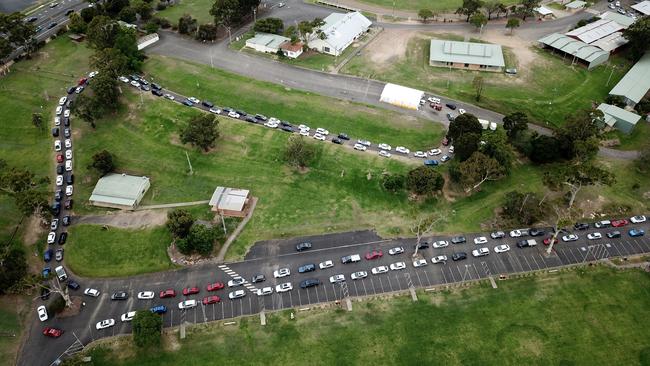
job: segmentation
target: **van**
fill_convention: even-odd
[[[359,254],[353,254],[355,255],[350,255],[342,257],[341,260],[343,264],[358,262],[362,259],[361,258]]]
[[[62,265],[55,268],[55,270],[56,274],[60,282],[63,282],[67,280],[67,275]]]

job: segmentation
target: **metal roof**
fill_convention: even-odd
[[[565,5],[566,8],[575,9],[583,8],[587,4],[585,1],[577,0],[575,1],[574,1]]]
[[[563,51],[589,63],[595,60],[604,54],[608,55],[609,53],[595,46],[590,45],[583,42],[559,33],[554,33],[544,37],[537,41],[551,47]]]
[[[417,110],[424,95],[423,91],[395,84],[387,83],[384,87],[380,97],[380,101],[390,104],[396,105],[405,108]]]
[[[615,13],[610,11],[606,11],[599,15],[599,18],[604,19],[612,20],[619,24],[625,28],[629,27],[630,25],[634,23],[634,19],[628,16],[617,13]]]
[[[646,0],[637,4],[631,5],[632,8],[636,10],[645,15],[650,15],[650,1]]]
[[[429,57],[430,61],[443,62],[466,63],[501,67],[505,66],[501,45],[477,43],[437,40],[431,40],[430,47],[430,53]]]
[[[620,47],[629,41],[624,37],[623,38],[622,32],[616,32],[596,41],[591,43],[591,45],[595,46],[605,51],[610,52]]]
[[[612,89],[609,94],[623,96],[637,104],[650,89],[650,52],[648,52],[640,59]]]
[[[254,44],[263,46],[275,49],[279,48],[281,44],[285,42],[290,40],[289,38],[282,36],[274,34],[262,33],[257,33],[254,37],[247,40],[246,43]]]
[[[144,177],[134,176],[123,174],[114,174],[108,174],[98,180],[89,200],[91,201],[102,202],[121,205],[133,206],[143,193],[149,187],[149,177]]]
[[[610,126],[614,126],[617,121],[623,121],[630,124],[634,125],[642,118],[638,114],[634,113],[613,105],[602,103],[596,108],[602,111],[605,116],[605,123]]]
[[[352,40],[369,28],[372,22],[369,20],[359,12],[343,13],[332,13],[324,19],[325,24],[320,29],[326,36],[326,42],[333,48],[339,51],[348,46]],[[313,33],[312,37],[317,37],[317,35]]]
[[[599,19],[599,20],[578,28],[566,33],[566,35],[576,38],[586,43],[591,43],[623,29],[623,26],[612,20],[606,19]]]
[[[249,195],[249,190],[224,187],[219,186],[215,190],[209,202],[209,206],[216,206],[216,209],[236,211],[242,211],[247,199]]]
[[[534,11],[544,16],[546,15],[553,14],[553,11],[543,6],[538,6],[540,7],[534,8]]]

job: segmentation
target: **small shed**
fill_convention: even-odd
[[[634,113],[613,105],[602,103],[596,108],[604,113],[604,122],[606,126],[617,129],[622,132],[628,134],[633,130],[636,124],[642,117]]]
[[[250,190],[224,187],[219,186],[215,190],[208,204],[213,207],[211,210],[223,216],[238,217],[245,217],[249,209],[250,197]]]
[[[385,86],[380,97],[380,101],[386,103],[409,109],[417,110],[424,95],[424,92],[419,90],[410,88],[395,84],[388,83]]]
[[[95,206],[106,207],[129,210],[135,209],[139,204],[150,186],[150,181],[148,177],[142,176],[133,176],[124,174],[110,173],[99,179],[89,199],[90,203]]]
[[[577,0],[575,0],[565,5],[566,10],[573,12],[577,11],[584,8],[587,4],[585,1]]]
[[[274,34],[262,33],[256,33],[256,35],[246,41],[246,46],[255,50],[259,52],[270,53],[276,53],[280,49],[280,45],[290,40],[289,38],[282,36]]]
[[[545,19],[549,19],[555,16],[552,10],[544,6],[541,6],[533,9],[536,14],[539,18]]]

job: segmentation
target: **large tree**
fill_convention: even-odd
[[[613,174],[591,162],[575,161],[559,164],[549,168],[544,174],[543,181],[546,186],[555,191],[567,191],[569,197],[568,208],[572,208],[578,193],[585,187],[589,186],[606,185],[610,185],[615,182],[615,178]]]
[[[115,48],[103,48],[105,49],[97,50],[90,58],[90,63],[92,67],[99,71],[99,75],[106,74],[110,76],[111,78],[116,79],[121,75],[123,75],[128,72],[128,58],[119,50]],[[94,84],[94,79],[92,84]]]
[[[115,167],[114,165],[113,156],[110,152],[106,150],[101,150],[103,151],[98,152],[93,155],[91,159],[92,161],[89,167],[95,169],[99,172],[101,176],[103,176],[113,171]]]
[[[96,102],[95,105],[102,110],[116,110],[119,103],[119,91],[117,85],[117,79],[112,77],[109,73],[104,73],[100,71],[100,72],[93,80],[91,84],[91,88],[94,94],[93,100]]]
[[[458,116],[450,123],[449,128],[447,135],[448,138],[455,142],[458,138],[464,134],[471,133],[477,134],[480,136],[482,132],[482,127],[477,118],[477,117],[469,113],[465,113]]]
[[[285,146],[284,155],[284,159],[286,163],[292,166],[304,168],[315,158],[315,145],[308,143],[301,135],[291,135],[289,138]]]
[[[528,117],[525,113],[521,112],[515,112],[504,116],[503,121],[503,126],[507,133],[508,138],[512,140],[521,132],[526,130],[528,127]]]
[[[433,11],[432,11],[429,9],[420,9],[418,12],[418,17],[421,18],[424,23],[426,23],[428,19],[433,17]]]
[[[411,191],[419,195],[430,195],[442,190],[444,183],[444,179],[441,174],[434,169],[426,166],[421,166],[408,172],[406,179],[407,188]]]
[[[565,158],[569,159],[578,158],[582,160],[588,160],[592,158],[597,154],[599,147],[599,142],[601,135],[601,127],[604,116],[601,110],[580,110],[569,116],[562,127],[555,131],[555,135],[560,143],[560,147]]]
[[[630,54],[634,60],[638,60],[644,53],[650,49],[650,15],[646,15],[635,22],[627,28],[623,30],[623,35],[628,41],[628,46],[630,49]]]
[[[162,321],[162,317],[147,310],[138,310],[136,313],[132,321],[132,330],[134,343],[139,347],[154,347],[159,346],[161,341]]]
[[[560,142],[554,136],[537,135],[532,137],[530,143],[530,150],[528,156],[534,163],[541,164],[553,163],[562,160],[563,156]]]
[[[168,218],[166,225],[172,234],[174,236],[178,238],[184,238],[188,236],[191,228],[195,221],[195,219],[191,213],[187,210],[183,209],[176,209],[176,210],[168,212],[167,216]]]
[[[511,35],[516,27],[517,29],[520,25],[520,20],[517,18],[509,18],[505,26],[508,29],[510,29],[510,33]]]
[[[76,98],[72,108],[73,113],[78,117],[89,123],[93,129],[96,128],[95,121],[101,117],[104,107],[102,103],[95,98],[97,97],[92,97],[87,94],[81,94]]]
[[[121,52],[126,57],[128,70],[133,71],[140,71],[144,59],[144,55],[142,51],[137,48],[137,35],[135,29],[122,28],[117,36],[113,47]]]
[[[487,24],[488,20],[487,18],[482,12],[478,11],[479,12],[476,12],[470,16],[469,23],[473,25],[478,29],[483,27],[483,26]]]
[[[120,27],[117,22],[108,17],[103,15],[100,15],[93,18],[92,20],[88,25],[86,33],[88,44],[96,50],[100,50],[113,47],[115,40],[120,32]]]
[[[242,14],[240,8],[240,2],[237,0],[216,0],[211,9],[209,13],[214,17],[214,22],[216,25],[220,25],[226,28],[230,33],[230,30],[233,26],[241,21]]]
[[[70,21],[68,26],[71,32],[76,33],[85,33],[87,29],[87,24],[79,13],[75,12],[74,12],[70,14],[69,19]]]
[[[191,118],[187,126],[182,130],[180,135],[182,143],[190,143],[206,151],[215,146],[215,142],[219,136],[218,121],[214,115],[210,114],[202,114]]]
[[[198,27],[198,21],[189,14],[185,14],[179,18],[178,25],[178,29],[179,33],[184,34],[193,35],[197,31]]]
[[[479,188],[484,182],[498,180],[504,177],[505,173],[505,168],[496,160],[478,151],[473,153],[471,157],[459,165],[461,183],[466,192],[470,192]]]
[[[482,136],[483,144],[479,147],[479,151],[488,156],[495,159],[504,169],[504,174],[509,174],[510,171],[515,160],[515,153],[512,146],[508,142],[506,134],[501,128],[497,130]]]
[[[485,2],[484,7],[487,13],[487,16],[488,20],[491,20],[491,15],[497,12],[497,16],[500,10],[502,5],[503,5],[500,1],[496,0],[489,0]]]
[[[540,198],[538,194],[533,192],[526,192],[512,191],[505,194],[502,207],[501,208],[501,217],[513,226],[526,225],[532,225],[540,221],[544,218],[546,207],[542,198]]]
[[[23,249],[18,247],[12,247],[7,250],[3,250],[0,254],[0,294],[5,294],[27,274],[27,265],[25,253]]]
[[[218,29],[216,25],[212,24],[201,24],[198,29],[196,37],[198,40],[207,41],[212,41],[216,40],[217,36]]]
[[[521,0],[521,4],[522,6],[518,8],[518,10],[524,21],[525,21],[528,16],[530,16],[534,15],[534,9],[539,7],[541,2],[541,0]]]
[[[483,5],[483,1],[479,0],[463,0],[462,6],[458,8],[455,13],[457,14],[466,15],[466,21],[469,22],[471,16],[477,12]]]
[[[270,17],[262,19],[256,21],[253,28],[255,32],[270,33],[277,34],[281,34],[284,28],[284,25],[282,19]]]
[[[26,22],[24,20],[24,15],[18,12],[8,14],[0,13],[0,59],[3,59],[11,54],[14,49],[27,45],[35,34],[35,29],[32,23]]]
[[[481,139],[481,135],[476,133],[465,133],[458,138],[454,140],[455,154],[455,158],[462,162],[466,160],[471,156],[478,150]]]

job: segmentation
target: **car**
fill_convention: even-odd
[[[316,131],[317,134],[326,135],[324,136],[329,135],[329,131],[323,128],[317,128]]]
[[[611,226],[611,221],[609,220],[602,220],[595,223],[594,224],[595,227],[598,228],[605,228]]]
[[[400,246],[396,247],[394,247],[388,250],[389,255],[396,255],[400,254],[404,252],[404,248]]]
[[[50,231],[47,238],[47,243],[50,244],[54,244],[56,239],[56,233],[54,231]]]
[[[57,231],[55,230],[59,227],[58,226],[59,219],[54,218],[53,220],[52,218],[50,225],[50,229],[53,231]]]
[[[140,87],[141,90],[146,91],[150,91],[151,89],[148,85],[144,84],[141,84]]]
[[[643,229],[630,229],[628,233],[630,237],[637,237],[644,236],[645,232]]]
[[[438,160],[429,159],[424,161],[424,165],[429,166],[438,166],[439,164]]]
[[[311,263],[310,264],[306,264],[302,266],[299,267],[298,270],[299,273],[304,273],[311,272],[316,270],[316,268],[315,264]]]
[[[580,238],[575,234],[570,234],[562,237],[562,240],[565,242],[569,242],[578,240]]]
[[[505,244],[500,244],[502,245],[499,245],[494,248],[494,252],[497,253],[503,253],[509,251],[510,249],[509,245]]]
[[[298,127],[300,131],[305,131],[309,132],[310,131],[310,127],[306,125],[302,124],[301,123]]]
[[[241,117],[240,116],[237,112],[233,111],[228,112],[228,114],[229,117],[237,119]]]
[[[478,237],[474,238],[474,243],[477,245],[486,244],[488,241],[486,237],[480,236],[482,237]]]
[[[44,262],[50,262],[52,258],[53,254],[53,250],[51,249],[46,249],[43,256]]]
[[[58,137],[60,133],[60,129],[57,127],[56,127],[51,130],[51,132],[53,137]]]
[[[611,239],[612,238],[620,238],[621,236],[621,232],[616,230],[616,231],[607,232],[606,235],[607,237]]]
[[[61,245],[65,244],[66,242],[68,233],[66,232],[61,232],[60,236],[59,234],[58,244]]]
[[[55,140],[54,143],[54,148],[56,152],[58,152],[62,150],[62,145],[60,140]]]
[[[489,252],[489,248],[485,247],[481,247],[483,248],[479,248],[472,251],[472,255],[475,257],[480,257],[489,255],[490,251]]]
[[[402,146],[397,146],[395,149],[395,151],[399,153],[406,154],[408,155],[410,152],[411,151],[407,148]]]
[[[184,296],[190,296],[188,295],[198,294],[200,291],[201,290],[197,287],[186,287],[188,288],[184,288],[182,292]]]
[[[202,303],[204,305],[214,304],[215,303],[220,302],[220,297],[215,295],[211,295],[203,298]]]
[[[417,268],[418,267],[426,266],[428,263],[426,259],[418,259],[414,261],[413,262],[413,266]]]
[[[92,288],[87,288],[84,290],[84,294],[88,296],[94,297],[98,297],[100,295],[100,291],[96,289]]]
[[[345,276],[342,274],[335,274],[337,275],[330,276],[329,279],[330,283],[332,283],[332,284],[341,282],[345,281]]]
[[[42,333],[46,336],[56,338],[60,337],[64,332],[63,330],[57,328],[51,327],[45,327]]]
[[[300,286],[300,287],[304,289],[311,287],[317,286],[321,284],[321,281],[317,279],[308,279],[301,281]]]
[[[624,219],[618,219],[620,220],[616,220],[612,221],[612,226],[615,227],[622,227],[627,225],[628,223],[628,221]]]
[[[458,107],[454,104],[448,103],[445,104],[449,109],[454,110]]]
[[[241,116],[247,116],[247,113],[245,111],[239,110],[235,110],[235,112]]]
[[[397,262],[389,265],[390,270],[401,270],[406,268],[406,266],[405,262]]]
[[[432,156],[439,155],[443,152],[441,151],[443,150],[435,148],[433,149],[432,149],[427,153]]]
[[[64,137],[69,138],[71,136],[71,132],[69,128],[64,128]]]
[[[343,133],[339,133],[337,137],[342,140],[350,140],[350,138],[347,134]]]
[[[462,260],[467,259],[467,254],[464,252],[455,252],[454,254],[453,252],[452,259],[454,261],[458,261]]]
[[[65,153],[65,157],[67,160],[71,160],[72,158],[72,150],[66,150]]]
[[[178,308],[181,310],[185,310],[190,309],[196,307],[197,303],[198,302],[194,299],[189,299],[191,300],[186,300],[178,303]]]
[[[175,101],[175,97],[172,95],[167,93],[165,94],[164,95],[165,98],[173,101],[174,99]]]
[[[352,147],[356,150],[361,151],[366,151],[367,149],[367,147],[361,144],[357,143]]]
[[[466,112],[467,111],[462,108],[459,108],[458,111],[459,115],[465,114]]]
[[[545,230],[537,228],[531,228],[528,232],[529,235],[534,237],[539,236],[541,236],[545,234]]]
[[[265,124],[264,122],[264,126],[270,128],[277,128],[278,126],[278,124],[274,122],[268,121]]]
[[[38,18],[34,16],[27,18],[24,20],[30,23],[32,23],[36,21],[37,19],[38,21]]]
[[[333,138],[331,141],[332,143],[337,144],[343,144],[343,141],[341,139],[337,138]]]
[[[371,269],[371,273],[374,275],[385,273],[389,271],[389,267],[387,266],[379,266]]]
[[[167,307],[163,305],[158,305],[149,309],[151,313],[158,314],[165,314],[167,311]]]
[[[361,259],[360,255],[356,254],[352,254],[354,255],[349,255],[341,257],[341,261],[343,264],[347,264],[352,263],[359,262]]]
[[[59,189],[55,191],[54,199],[58,202],[61,201],[61,200],[63,196],[62,190]]]
[[[55,112],[56,115],[59,116],[63,113],[63,107],[61,106],[57,106]]]
[[[44,279],[48,279],[51,272],[51,268],[48,266],[47,266],[43,268],[42,272],[42,276]]]
[[[367,147],[371,146],[371,142],[370,142],[367,140],[358,140],[357,143],[363,145]]]
[[[214,106],[214,104],[209,101],[205,100],[201,102],[202,105],[208,108],[213,108]]]
[[[73,201],[71,198],[70,200],[66,200],[64,203],[64,208],[68,210],[71,209],[72,209],[73,205]]]
[[[327,138],[323,135],[318,133],[315,133],[313,136],[314,139],[321,141],[325,141],[326,139]]]
[[[438,256],[434,257],[431,260],[432,264],[436,264],[441,263],[445,264],[448,261],[447,256],[443,255]]]
[[[416,151],[414,154],[415,157],[422,158],[426,158],[427,156],[425,152],[421,151]]]
[[[380,150],[384,150],[391,151],[392,149],[393,148],[389,145],[385,143],[380,143],[378,146],[378,147]]]
[[[553,237],[548,237],[543,240],[543,244],[547,246],[550,245],[552,238]],[[558,243],[558,239],[557,238],[555,239],[553,244],[557,244]]]
[[[64,254],[64,249],[62,248],[58,248],[55,252],[55,259],[58,263],[59,262],[62,260],[63,260]]]
[[[351,279],[354,280],[366,278],[368,275],[366,271],[358,271],[351,274]]]
[[[368,260],[378,259],[382,257],[383,256],[383,252],[380,250],[372,250],[372,251],[365,254],[365,259]]]
[[[256,119],[262,121],[267,121],[267,117],[263,115],[259,114],[257,114],[253,117]]]
[[[38,317],[41,322],[48,320],[48,314],[45,306],[43,305],[41,305],[37,307],[37,311]]]
[[[253,283],[257,283],[264,282],[266,279],[264,275],[262,274],[257,274],[253,276],[251,282]]]
[[[63,226],[69,226],[71,222],[71,217],[66,215],[62,218],[62,222]]]
[[[72,147],[72,144],[70,139],[69,138],[64,140],[64,145],[66,149],[68,149]]]
[[[67,287],[72,290],[77,290],[81,287],[80,286],[76,281],[69,279],[67,283]]]
[[[585,230],[589,228],[589,224],[587,223],[575,223],[574,225],[574,229],[579,230]]]
[[[121,81],[125,83],[129,83],[130,80],[126,77],[124,76],[120,76],[119,75],[118,80]]]
[[[250,116],[247,116],[243,119],[246,121],[252,123],[257,123],[257,121],[254,117]],[[276,126],[272,128],[278,127]]]
[[[242,285],[246,282],[244,278],[240,277],[235,277],[232,279],[227,282],[228,287],[237,287]]]
[[[138,291],[137,297],[138,299],[145,300],[153,299],[155,297],[155,293],[152,291],[140,291],[139,293]],[[175,291],[173,296],[166,295],[165,297],[163,294],[163,292],[161,292],[160,297],[163,298],[167,297],[171,297],[175,296]],[[166,290],[169,291],[171,290]]]
[[[217,282],[209,284],[208,284],[206,288],[207,291],[216,291],[224,288],[226,286],[221,282]]]
[[[598,232],[593,232],[595,233],[590,233],[587,235],[587,239],[591,240],[595,240],[600,239],[602,238],[602,234]]]
[[[57,127],[61,125],[61,117],[59,116],[55,116],[54,121],[55,126],[57,126]]]
[[[389,158],[393,155],[392,154],[384,150],[380,150],[378,153],[378,155],[384,157]]]
[[[84,86],[79,86],[75,89],[75,93],[77,94],[80,94],[85,88]]]
[[[292,284],[289,282],[285,282],[287,283],[282,283],[277,285],[275,288],[276,293],[281,293],[291,291],[293,288]]]
[[[456,236],[451,238],[451,243],[454,244],[461,244],[466,242],[466,238],[463,236]]]
[[[137,88],[140,88],[140,84],[138,81],[134,80],[133,80],[129,83],[133,86]]]
[[[456,117],[453,113],[447,113],[447,115],[446,115],[449,121],[454,121]]]
[[[290,269],[286,267],[273,271],[274,278],[280,278],[285,277],[290,275]]]
[[[71,160],[67,160],[65,163],[65,171],[72,171],[72,162]]]
[[[99,71],[91,71],[88,75],[89,78],[94,78],[97,74],[98,76]]]
[[[416,243],[416,246],[418,250],[423,249],[428,249],[429,247],[429,243],[425,241],[420,241],[422,242]]]
[[[258,296],[262,296],[271,295],[273,292],[273,288],[271,287],[265,287],[257,290],[257,294]]]
[[[119,291],[114,293],[111,295],[111,300],[127,300],[128,298],[128,293],[127,293],[123,291]]]
[[[181,103],[185,105],[187,105],[185,106],[192,107],[193,105],[193,103],[188,99],[185,100]]]
[[[163,298],[176,297],[176,293],[175,290],[171,289],[166,289],[168,290],[164,290],[159,293],[159,298]]]
[[[52,206],[51,205],[51,210],[52,214],[56,216],[59,215],[61,207],[60,202],[54,202]]]
[[[446,162],[452,159],[447,155],[444,155],[442,156],[440,161],[442,162]]]
[[[135,316],[136,312],[137,311],[131,311],[121,315],[121,321],[124,322],[128,322],[132,321]]]
[[[64,96],[60,98],[58,104],[59,106],[63,106],[66,102],[68,97]]]
[[[299,135],[303,136],[308,137],[310,136],[309,131],[304,130],[300,130],[299,133]]]
[[[521,237],[523,234],[524,233],[520,230],[512,230],[511,232],[510,230],[509,236],[513,238],[517,237]]]
[[[72,196],[73,192],[73,186],[69,185],[67,186],[66,187],[66,196]]]
[[[493,239],[500,239],[505,237],[506,236],[505,232],[501,231],[491,232],[490,237]]]
[[[435,241],[432,243],[432,247],[436,249],[443,248],[449,246],[449,242],[445,240],[438,240],[440,241]]]
[[[630,218],[630,220],[631,222],[636,224],[637,223],[642,223],[647,221],[646,217],[642,215],[638,215],[640,216],[635,216]]]

